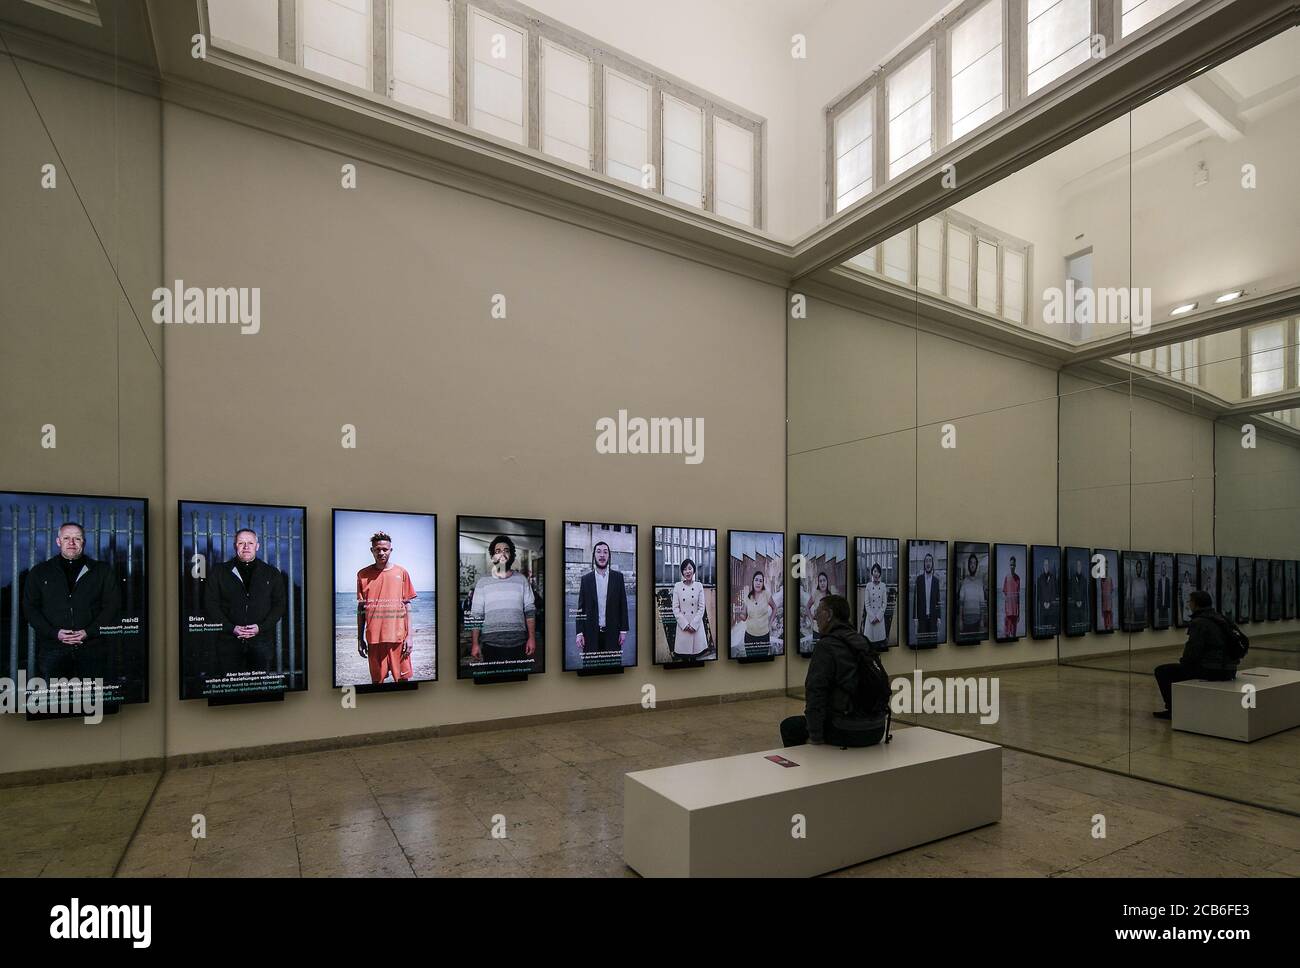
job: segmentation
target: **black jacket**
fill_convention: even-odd
[[[1180,662],[1191,669],[1220,672],[1235,671],[1239,661],[1233,657],[1231,633],[1231,625],[1225,617],[1211,607],[1193,611],[1188,624],[1188,637]]]
[[[595,571],[582,575],[576,609],[575,633],[583,633],[588,649],[596,642],[599,628],[599,604],[596,584]],[[606,602],[606,630],[614,633],[629,631],[627,598],[623,573],[610,568]]]
[[[832,718],[843,716],[848,710],[850,702],[850,690],[855,683],[857,664],[854,649],[871,651],[872,647],[868,640],[846,623],[833,621],[831,627],[815,642],[805,682],[805,715],[810,741],[817,743],[825,742],[825,728]]]
[[[88,641],[99,637],[101,627],[115,624],[119,617],[120,592],[113,570],[108,564],[83,555],[80,560],[85,570],[76,581],[73,591],[69,594],[66,575],[57,555],[34,566],[28,574],[23,591],[23,606],[26,620],[35,632],[38,645],[59,644],[57,636],[60,629],[85,630]]]
[[[274,641],[275,627],[286,611],[286,576],[277,568],[260,559],[256,560],[247,589],[236,569],[236,558],[219,564],[205,582],[204,616],[210,621],[220,620],[223,634],[232,635],[236,626],[257,624],[260,632],[253,641]]]

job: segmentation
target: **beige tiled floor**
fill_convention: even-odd
[[[1084,764],[1095,765],[1167,784],[1300,814],[1300,729],[1294,729],[1247,744],[1172,730],[1171,722],[1153,719],[1151,712],[1163,706],[1150,670],[1160,663],[1178,660],[1180,649],[1133,654],[1132,672],[1110,665],[1059,665],[1003,670],[999,673],[999,722],[982,726],[976,714],[942,714],[912,718],[917,723]],[[1251,650],[1247,665],[1300,668],[1300,652]]]
[[[778,719],[801,708],[794,700],[772,699],[616,717],[169,772],[164,776],[117,870],[120,876],[633,876],[621,858],[622,775],[629,771],[774,747]],[[1300,876],[1300,819],[1006,749],[1004,756],[1004,813],[998,824],[837,872],[834,876],[1057,876],[1211,874],[1250,876]],[[96,781],[0,792],[0,823],[26,817],[24,831],[40,831],[37,816],[87,832],[103,821],[105,836],[82,836],[79,847],[0,853],[0,874],[111,873],[127,835],[114,831],[110,803],[129,799],[125,791],[111,795],[115,781]],[[206,822],[206,838],[193,837],[196,814]],[[1106,837],[1093,836],[1098,813],[1106,819]],[[145,778],[126,778],[143,789]]]

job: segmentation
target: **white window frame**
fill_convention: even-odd
[[[595,110],[591,97],[595,74],[595,65],[590,57],[547,37],[541,37],[538,45],[539,57],[538,124],[538,147],[547,157],[565,164],[574,164],[545,151],[544,147],[547,135],[546,120],[546,70],[547,48],[551,47],[584,61],[587,67],[587,86],[588,90],[587,121],[588,140],[587,149],[588,158],[585,168],[590,171],[594,171],[596,153],[595,149],[596,129],[594,116]]]
[[[412,112],[422,117],[433,118],[443,122],[454,119],[456,78],[455,56],[457,24],[455,14],[455,1],[448,2],[448,74],[450,85],[448,97],[450,111],[447,115],[439,115],[395,98],[394,93],[395,79],[393,70],[394,60],[394,40],[396,32],[392,27],[395,21],[394,0],[382,0],[387,6],[385,23],[387,27],[385,39],[386,47],[386,76],[384,80],[387,98],[404,110]]]
[[[370,0],[369,16],[365,18],[367,26],[366,48],[369,53],[368,62],[369,82],[364,86],[350,84],[335,77],[308,68],[305,64],[305,0],[295,0],[295,29],[294,33],[295,51],[295,64],[314,77],[324,79],[329,85],[354,90],[373,92],[375,68],[374,57],[374,22],[376,5],[387,0]]]
[[[468,4],[466,10],[466,75],[465,79],[466,99],[466,124],[478,134],[523,147],[528,147],[530,126],[530,37],[526,28],[506,20],[472,4]],[[473,122],[474,106],[474,63],[473,26],[476,13],[504,28],[523,35],[521,57],[522,121],[523,141],[513,142],[488,133],[476,127]]]

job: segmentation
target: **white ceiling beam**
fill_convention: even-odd
[[[1239,116],[1237,103],[1214,82],[1212,71],[1193,78],[1177,89],[1177,93],[1187,108],[1221,138],[1230,142],[1240,140],[1245,134],[1245,123]]]

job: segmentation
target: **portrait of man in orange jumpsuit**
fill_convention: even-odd
[[[391,537],[382,531],[371,536],[370,549],[375,563],[357,572],[358,654],[368,660],[372,683],[379,684],[391,677],[394,682],[408,681],[413,677],[411,657],[411,628],[409,602],[418,597],[407,569],[390,561],[393,549]]]

